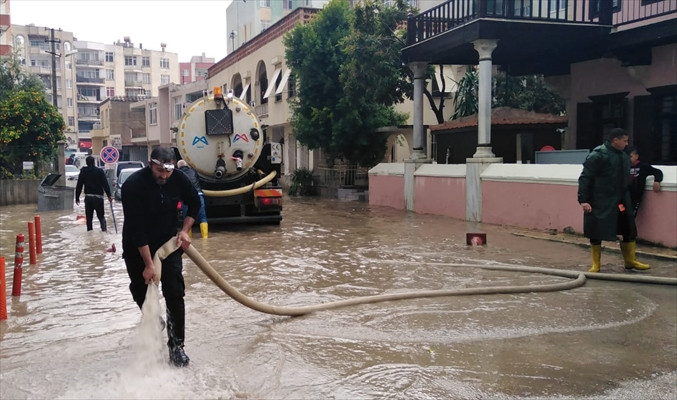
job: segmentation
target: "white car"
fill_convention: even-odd
[[[65,165],[65,170],[66,180],[69,181],[77,181],[79,176],[80,170],[74,165]]]

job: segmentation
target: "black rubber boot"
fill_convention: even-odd
[[[189,357],[185,354],[183,342],[179,342],[169,346],[169,355],[170,361],[174,366],[181,367],[185,367],[189,365]]]

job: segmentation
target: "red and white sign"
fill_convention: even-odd
[[[107,146],[103,148],[102,149],[100,153],[100,158],[104,163],[108,164],[117,162],[119,158],[119,152],[117,148],[111,146]]]

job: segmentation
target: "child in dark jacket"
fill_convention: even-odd
[[[638,152],[636,148],[628,147],[627,151],[630,157],[631,162],[630,175],[630,193],[634,215],[636,216],[643,196],[646,184],[646,180],[648,176],[654,176],[653,190],[657,192],[660,191],[661,185],[660,183],[663,179],[663,175],[662,171],[645,162],[640,161]]]

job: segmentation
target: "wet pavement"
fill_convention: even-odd
[[[293,318],[266,315],[237,304],[214,285],[191,260],[184,259],[187,317],[187,350],[192,365],[182,369],[168,366],[165,347],[159,357],[147,343],[140,313],[127,289],[128,280],[121,254],[121,234],[115,234],[109,207],[106,211],[110,232],[100,233],[96,219],[91,233],[77,219],[85,210],[42,212],[43,252],[35,265],[29,265],[26,250],[21,297],[11,297],[15,238],[38,213],[33,205],[3,207],[0,213],[0,255],[5,255],[7,267],[8,320],[0,322],[0,399],[326,399],[677,399],[677,286],[593,280],[576,289],[555,292],[482,295],[414,299],[347,307]],[[535,273],[488,270],[481,266],[505,264],[586,272],[591,255],[579,237],[468,223],[440,216],[419,215],[360,203],[320,199],[286,198],[281,226],[210,227],[210,238],[202,239],[194,231],[194,246],[230,284],[259,301],[276,305],[303,306],[362,296],[425,290],[556,283],[569,279]],[[605,243],[601,271],[616,274],[677,278],[677,264],[673,250],[640,246],[640,260],[653,265],[647,273],[626,273],[614,244]],[[465,232],[487,232],[487,246],[466,246]],[[121,206],[115,203],[118,230],[122,228]],[[115,243],[118,252],[108,252]]]

